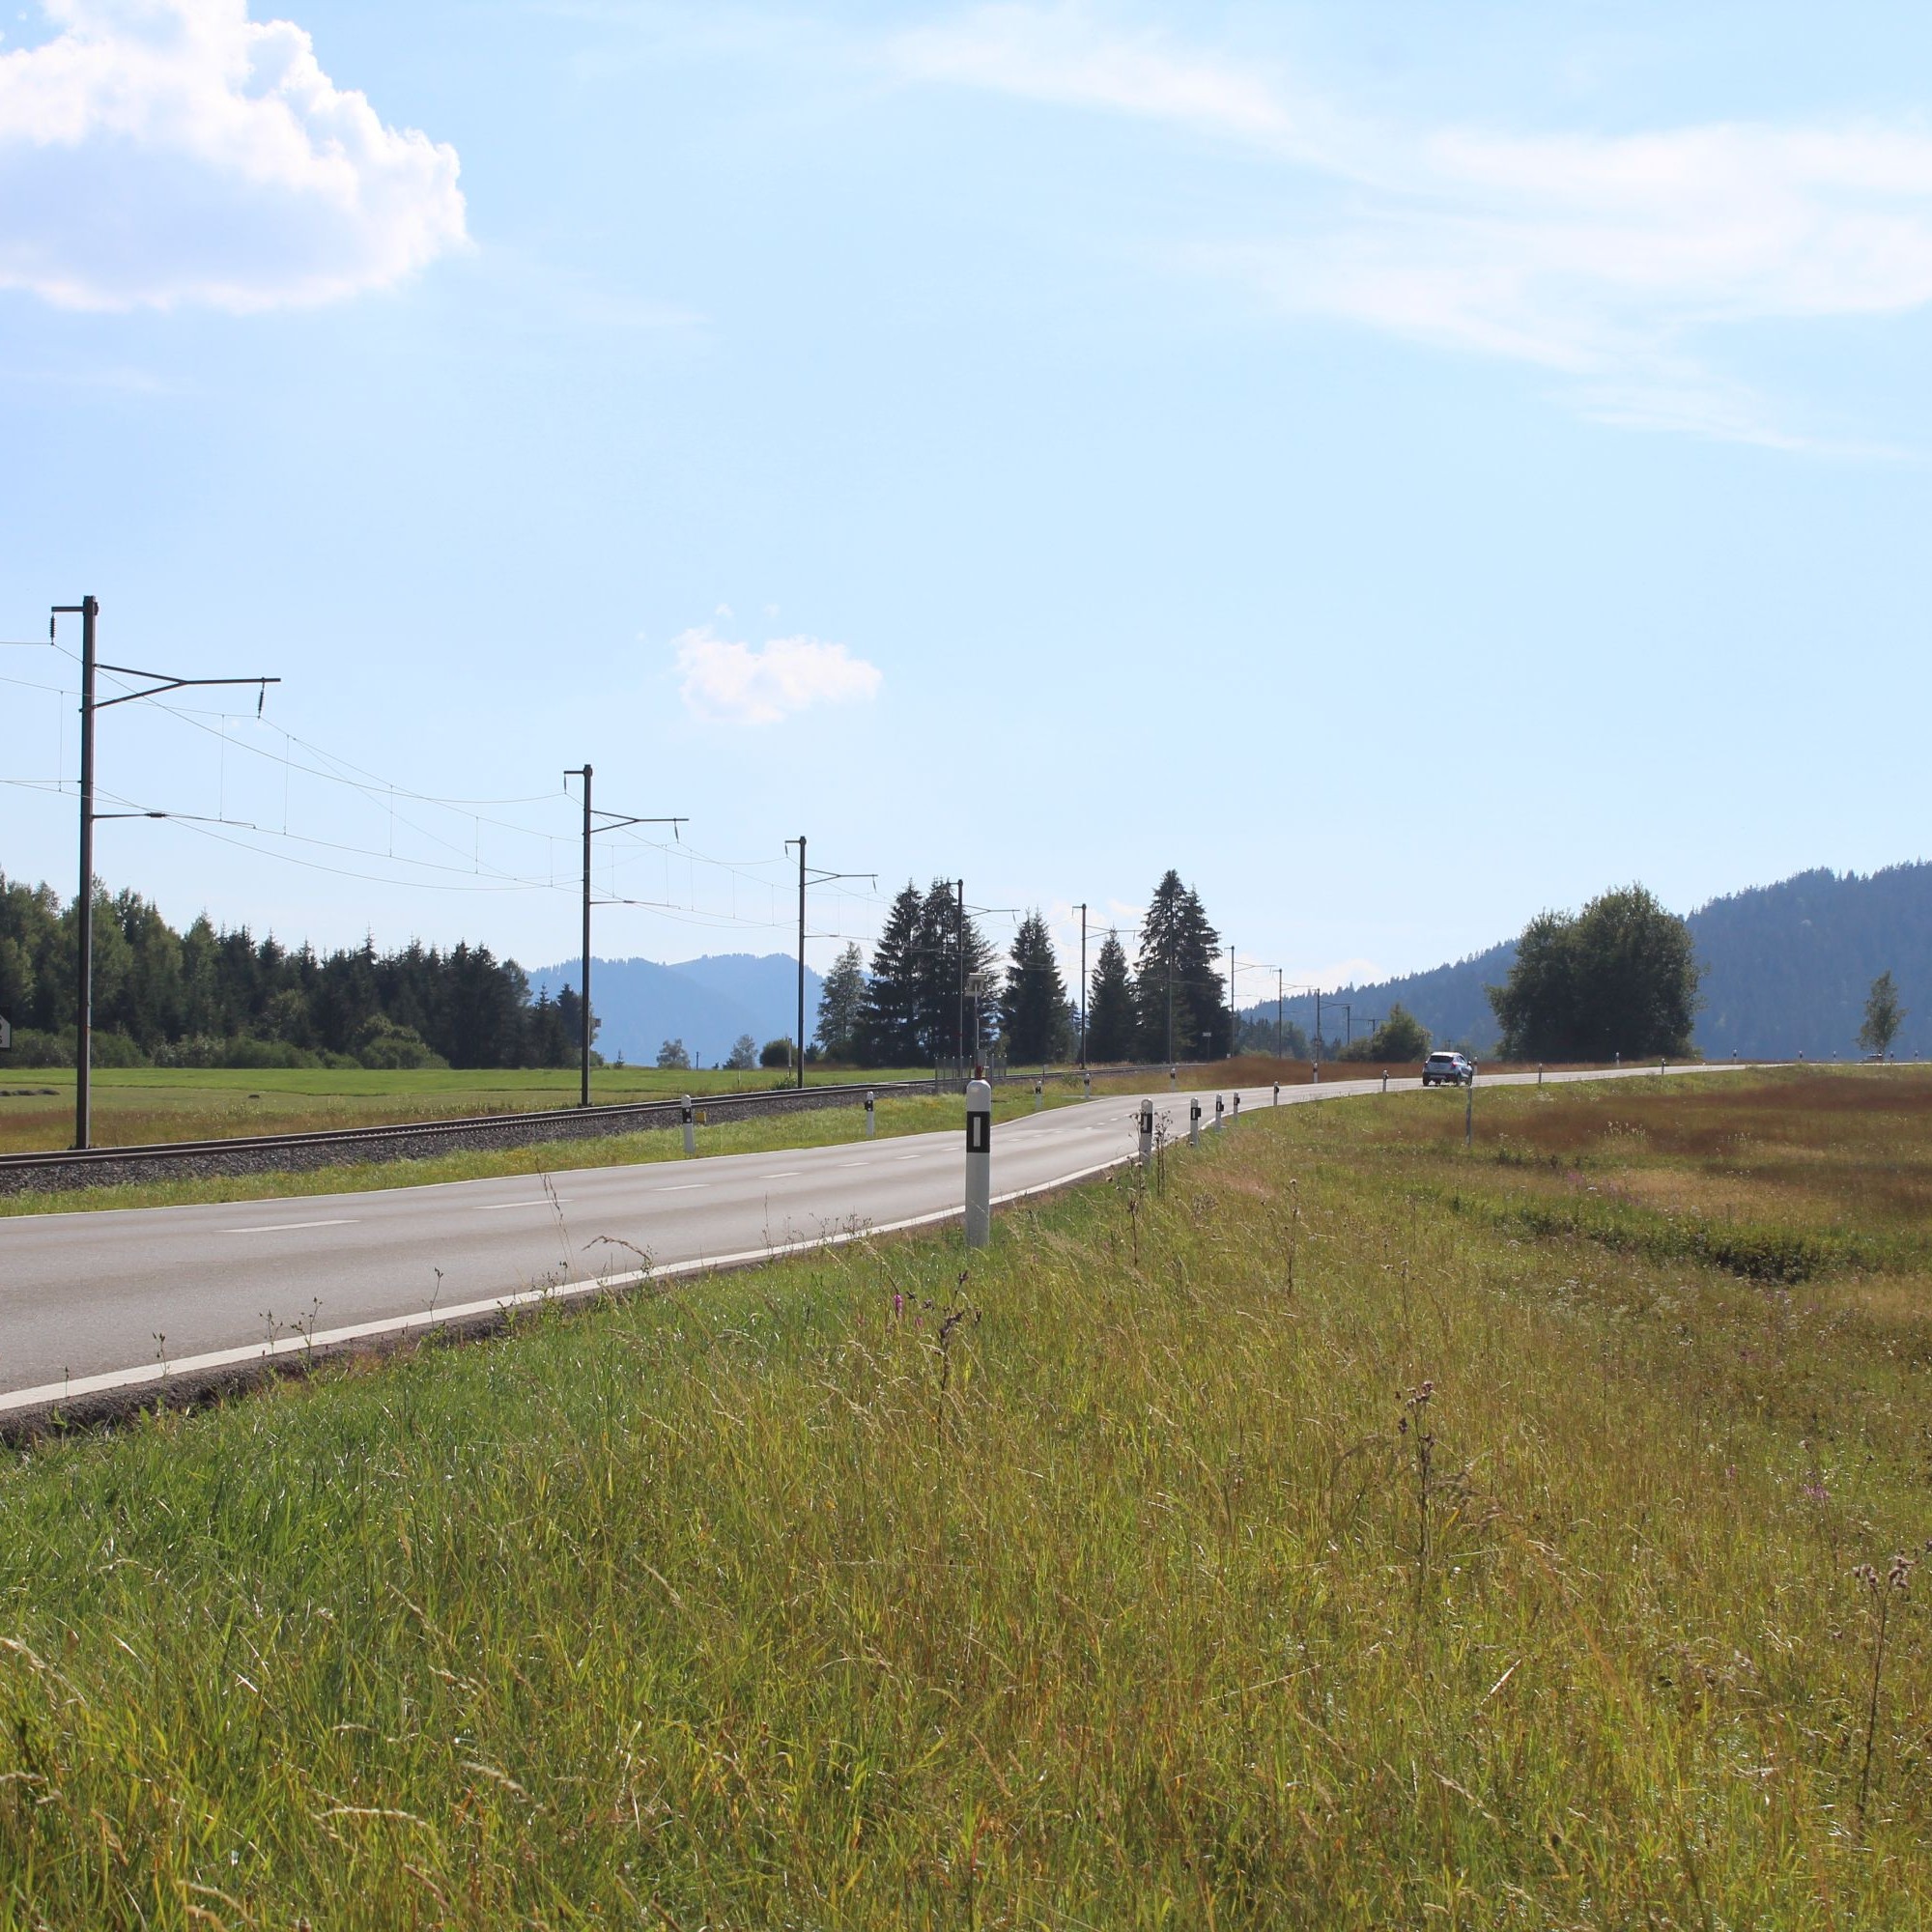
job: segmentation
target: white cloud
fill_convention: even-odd
[[[385,127],[362,93],[340,88],[319,67],[308,33],[287,20],[250,21],[246,0],[43,0],[56,33],[41,44],[0,55],[0,286],[28,290],[63,307],[109,309],[200,303],[239,312],[319,303],[387,286],[467,241],[456,151],[418,132]]]
[[[1256,68],[1106,30],[1086,9],[998,6],[897,42],[894,55],[903,74],[1146,120],[1245,148],[1295,191],[1275,234],[1186,251],[1195,267],[1239,276],[1287,312],[1326,315],[1462,350],[1528,362],[1570,382],[1578,407],[1602,419],[1787,445],[1803,440],[1776,428],[1763,402],[1712,365],[1723,324],[1904,315],[1932,303],[1932,135],[1914,127],[1712,124],[1645,134],[1528,136],[1490,130],[1376,126]]]
[[[746,643],[719,639],[708,625],[686,631],[672,641],[686,707],[705,721],[736,724],[769,724],[813,705],[870,700],[884,681],[878,667],[851,655],[845,645],[801,636],[774,639],[755,650]]]

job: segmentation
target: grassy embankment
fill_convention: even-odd
[[[1923,1550],[1932,1079],[1904,1071],[1490,1094],[1469,1158],[1454,1095],[1268,1112],[1198,1153],[1169,1152],[1159,1192],[1121,1179],[1007,1218],[967,1273],[952,1239],[894,1240],[527,1324],[507,1340],[325,1372],[216,1411],[35,1450],[0,1479],[0,1922],[24,1926],[668,1924],[1822,1926],[1918,1924],[1932,1891],[1932,1591],[1888,1568]]]
[[[93,1077],[94,1139],[103,1146],[333,1129],[576,1106],[580,1090],[576,1069],[415,1071],[132,1068],[96,1070]],[[74,1076],[71,1069],[8,1070],[0,1058],[0,1152],[57,1151],[71,1144]],[[781,1081],[779,1072],[677,1071],[609,1067],[592,1069],[592,1099],[603,1104],[770,1089]],[[865,1076],[808,1068],[810,1084],[844,1083]],[[916,1070],[878,1072],[881,1082],[928,1076]]]
[[[299,1171],[159,1179],[110,1186],[0,1194],[0,1216],[305,1197],[518,1175],[684,1160],[682,1135],[674,1128],[495,1150],[464,1150],[421,1159],[358,1162]],[[843,1144],[864,1138],[864,1107],[857,1103],[745,1120],[706,1122],[697,1129],[698,1157]],[[874,1106],[879,1139],[961,1127],[963,1102],[957,1095],[882,1098]],[[1003,1089],[993,1107],[996,1122],[1032,1113],[1032,1094]],[[1076,1095],[1062,1094],[1048,1099],[1052,1106],[1071,1104]]]

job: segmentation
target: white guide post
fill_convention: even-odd
[[[1145,1169],[1151,1161],[1153,1147],[1153,1105],[1151,1099],[1144,1099],[1140,1107],[1138,1121],[1138,1149],[1140,1165]]]
[[[1191,1097],[1189,1105],[1189,1145],[1193,1148],[1200,1147],[1200,1125],[1203,1110],[1198,1097]]]
[[[990,1236],[990,1150],[992,1096],[990,1085],[982,1078],[974,1078],[966,1088],[965,1238],[968,1249],[986,1247]]]
[[[1091,1101],[1092,1095],[1092,1076],[1090,1070],[1083,1069],[1083,1077],[1084,1098]]]
[[[1237,1091],[1233,1096],[1231,1124],[1237,1123],[1240,1111],[1240,1095]]]
[[[696,1155],[695,1111],[693,1097],[687,1094],[681,1097],[681,1121],[683,1132],[684,1151],[687,1156]]]
[[[1219,1132],[1224,1125],[1225,1104],[1222,1096],[1216,1094],[1214,1103],[1214,1121],[1213,1125],[1214,1131]]]
[[[1035,1109],[1036,1113],[1043,1108],[1043,1080],[1037,1080],[1034,1092]]]
[[[875,1137],[875,1093],[869,1089],[865,1096],[866,1131],[867,1138],[870,1139]]]
[[[1273,1105],[1278,1107],[1280,1103],[1281,1083],[1277,1080],[1273,1085]]]

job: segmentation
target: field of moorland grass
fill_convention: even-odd
[[[93,1077],[94,1139],[102,1146],[330,1129],[576,1106],[581,1089],[576,1069],[331,1070],[130,1068],[96,1070]],[[0,1152],[58,1150],[71,1145],[74,1075],[71,1069],[27,1069],[11,1076],[0,1060]],[[780,1072],[677,1071],[606,1067],[592,1069],[592,1099],[601,1104],[769,1089],[781,1083]],[[929,1071],[881,1071],[869,1076],[807,1068],[809,1084],[929,1077]]]
[[[322,1372],[213,1411],[34,1449],[0,1478],[0,1923],[55,1926],[1069,1925],[1827,1927],[1919,1924],[1932,1892],[1932,1596],[1914,1568],[1928,1531],[1924,1393],[1932,1332],[1918,1234],[1932,1201],[1932,1079],[1902,1072],[1487,1094],[1472,1157],[1454,1094],[1268,1111],[1139,1187],[1129,1177],[1008,1217],[971,1266],[947,1237],[887,1241],[526,1324],[506,1340]],[[1696,1244],[1630,1239],[1646,1214],[1817,1240],[1798,1273],[1767,1275]],[[1567,1225],[1517,1213],[1595,1188],[1615,1212]]]
[[[308,1170],[164,1179],[71,1190],[26,1191],[0,1195],[0,1216],[327,1195],[518,1175],[685,1159],[680,1132],[655,1128],[632,1134],[541,1143],[523,1148],[458,1151],[423,1159],[351,1163]],[[698,1125],[698,1157],[841,1144],[864,1138],[864,1107],[854,1104]],[[880,1139],[960,1127],[963,1103],[958,1096],[882,1097],[875,1105],[876,1133]],[[1003,1089],[992,1106],[996,1122],[1032,1113],[1032,1094]],[[1048,1106],[1071,1105],[1076,1094],[1046,1095]]]

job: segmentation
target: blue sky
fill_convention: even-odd
[[[1932,283],[1932,17],[1905,7],[1482,5],[836,7],[296,3],[293,18],[233,0],[62,0],[0,16],[0,638],[43,638],[48,605],[99,595],[103,658],[185,675],[279,674],[258,723],[252,692],[105,713],[99,780],[115,799],[226,822],[104,825],[97,870],[164,907],[318,942],[479,939],[536,965],[575,952],[576,814],[562,768],[593,762],[601,802],[691,819],[675,857],[635,833],[607,842],[609,908],[597,950],[664,957],[790,945],[786,837],[837,870],[966,878],[969,900],[1132,921],[1163,868],[1178,866],[1243,958],[1324,981],[1435,964],[1632,878],[1679,907],[1813,865],[1864,868],[1922,855],[1925,555]],[[0,866],[72,888],[71,660],[39,646],[1,656]],[[815,896],[813,958],[877,926],[868,889]]]

